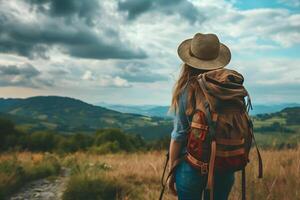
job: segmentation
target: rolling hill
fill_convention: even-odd
[[[253,117],[254,129],[255,134],[260,145],[261,146],[266,147],[283,148],[287,148],[296,147],[300,141],[300,107],[292,107],[286,108],[278,112],[272,113],[260,114]]]
[[[17,126],[17,128],[28,132],[40,130],[53,130],[57,132],[65,134],[82,133],[93,133],[97,130],[103,128],[119,128],[129,133],[139,134],[146,139],[154,139],[161,138],[165,136],[169,136],[172,130],[173,122],[171,118],[165,118],[125,113],[86,103],[77,99],[67,97],[53,96],[37,96],[24,99],[0,99],[0,116],[12,120]],[[263,114],[258,114],[253,117],[254,121],[255,132],[258,136],[258,140],[271,143],[274,139],[286,140],[288,138],[300,140],[300,107],[292,107],[283,109],[279,112]],[[153,110],[158,113],[168,107],[145,107],[146,111]]]
[[[113,127],[122,129],[128,132],[132,132],[140,134],[146,138],[157,137],[154,135],[165,135],[169,133],[172,124],[171,120],[168,120],[157,117],[149,117],[137,114],[129,114],[111,110],[106,108],[89,104],[74,98],[55,96],[37,96],[24,99],[0,99],[0,116],[11,119],[13,121],[17,124],[18,128],[27,131],[41,130],[48,129],[57,131],[63,133],[70,134],[76,132],[93,132],[98,129],[105,128],[109,128]],[[156,132],[152,133],[144,133],[144,129],[148,130],[152,128],[156,128]],[[160,128],[162,128],[164,132],[159,132]],[[162,127],[167,127],[168,132]]]

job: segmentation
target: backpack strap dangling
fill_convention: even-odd
[[[255,137],[254,133],[253,132],[253,123],[251,119],[247,113],[246,116],[248,119],[250,129],[250,133],[253,139],[255,147],[257,153],[258,161],[258,178],[262,178],[263,176],[263,164],[261,155],[259,150],[258,147]]]
[[[251,130],[250,128],[252,136],[255,146],[258,158],[258,165],[259,163],[258,168],[259,166],[258,171],[258,178],[262,178],[263,176],[263,164],[261,155],[257,145],[257,143],[255,139],[255,137],[253,133],[253,127],[252,120],[250,124],[251,128]]]
[[[198,94],[200,99],[204,104],[205,110],[205,114],[209,127],[209,135],[211,142],[211,151],[209,165],[209,169],[208,173],[206,189],[209,190],[210,198],[210,200],[212,200],[214,199],[213,194],[214,190],[213,185],[214,187],[214,166],[216,154],[216,140],[215,138],[216,130],[218,115],[217,113],[212,113],[210,107],[210,106],[204,94],[204,88],[203,79],[202,81],[203,76],[200,76],[198,80],[201,90],[199,94]]]
[[[212,114],[209,108],[209,105],[207,101],[205,101],[206,114],[209,127],[209,134],[211,141],[211,150],[210,154],[209,167],[207,184],[206,189],[208,189],[210,192],[210,200],[212,200],[214,199],[213,195],[214,191],[214,170],[216,154],[216,141],[215,137],[217,121],[218,115],[215,113]]]
[[[165,189],[166,183],[164,183],[164,179],[166,170],[169,160],[169,152],[167,152],[166,157],[166,159],[163,172],[161,179],[161,185],[162,187],[160,195],[159,200],[163,200],[162,199]]]
[[[165,180],[164,181],[165,174],[169,159],[169,153],[168,151],[166,160],[165,164],[164,169],[161,180],[161,185],[162,187],[160,195],[159,200],[162,200],[163,199],[163,195],[168,181],[171,176],[172,176],[175,171],[175,170],[180,163],[184,160],[184,157],[181,157],[176,160],[175,161],[168,174]]]
[[[208,177],[206,189],[208,189],[210,192],[210,200],[213,200],[214,199],[213,195],[214,191],[214,163],[216,155],[216,141],[214,141],[216,140],[212,141],[211,146],[211,153],[209,165]]]
[[[245,166],[242,170],[242,174],[241,178],[242,178],[241,184],[242,192],[242,200],[246,200],[246,177]]]

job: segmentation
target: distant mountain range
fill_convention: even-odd
[[[147,116],[154,116],[166,118],[170,118],[172,117],[170,113],[169,115],[168,112],[169,106],[148,105],[128,105],[114,104],[110,104],[102,102],[100,103],[95,104],[106,108],[124,113],[130,113],[139,114]]]
[[[37,96],[24,99],[14,98],[4,99],[0,97],[0,117],[12,120],[16,125],[18,129],[27,132],[50,130],[64,134],[83,133],[94,133],[96,130],[104,128],[119,128],[128,133],[139,134],[146,139],[155,139],[170,135],[173,125],[173,121],[170,115],[167,116],[168,106],[139,106],[107,105],[98,106],[86,103],[80,100],[68,97],[52,96]],[[259,105],[253,107],[255,109],[252,113],[278,112],[283,108],[293,106],[295,107],[300,104],[282,104],[278,105]],[[298,110],[294,111],[294,115],[298,115]]]
[[[165,118],[169,118],[173,117],[168,113],[169,106],[146,105],[130,105],[110,104],[105,103],[101,102],[103,103],[98,103],[97,105],[113,110],[125,113],[132,113],[139,114],[147,116],[156,116]],[[285,108],[290,107],[299,107],[300,105],[300,104],[296,103],[282,103],[280,104],[273,104],[267,105],[259,104],[253,105],[253,111],[252,109],[249,114],[254,115],[266,113],[272,113],[277,112]]]
[[[283,103],[279,104],[271,104],[267,105],[257,104],[258,105],[254,104],[253,106],[253,110],[250,113],[253,115],[268,113],[273,113],[278,112],[286,108],[299,107],[300,107],[300,104],[298,103]]]
[[[98,129],[105,128],[119,128],[129,132],[140,134],[146,138],[156,137],[153,135],[165,135],[170,133],[172,124],[171,120],[169,120],[157,117],[150,117],[137,114],[131,114],[123,113],[105,108],[104,107],[92,105],[79,100],[67,97],[53,96],[37,96],[24,99],[6,99],[0,98],[0,116],[10,119],[16,123],[19,129],[20,129],[30,132],[38,130],[52,130],[68,134],[76,132],[83,132],[90,133],[94,132]],[[145,132],[144,129],[157,131],[155,133],[149,132]]]

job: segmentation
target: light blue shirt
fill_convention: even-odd
[[[182,142],[182,146],[181,153],[185,153],[186,151],[187,135],[189,127],[189,122],[190,124],[192,120],[192,116],[187,116],[185,112],[187,107],[187,96],[188,92],[187,87],[185,87],[182,92],[183,93],[180,93],[178,101],[178,112],[175,113],[174,120],[174,124],[173,129],[171,133],[171,139],[177,141]]]

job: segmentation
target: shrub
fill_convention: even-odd
[[[42,177],[45,177],[58,174],[59,173],[61,168],[60,164],[58,160],[54,155],[47,153],[46,153],[44,157],[39,161],[35,162],[30,165],[27,165],[27,167],[25,167],[26,177],[27,181],[38,179]]]
[[[13,122],[7,119],[0,117],[0,139],[1,143],[0,144],[0,151],[5,150],[14,146],[17,144],[17,137],[19,134],[19,133],[16,129],[15,131],[15,126]]]
[[[31,134],[30,133],[28,144],[28,148],[33,151],[50,151],[54,148],[55,144],[55,138],[54,136],[55,134],[51,132],[42,131],[38,131]]]
[[[119,141],[115,141],[113,142],[107,142],[99,146],[94,146],[90,148],[90,152],[93,153],[101,154],[112,153],[116,153],[120,151],[121,151],[120,146],[118,142]]]
[[[119,148],[125,151],[129,151],[133,150],[134,147],[133,146],[129,139],[129,136],[121,131],[120,129],[105,129],[97,131],[95,138],[95,145],[101,145],[105,144],[109,142],[113,143],[117,142],[119,146]]]
[[[25,176],[24,168],[21,165],[15,158],[7,160],[0,162],[0,199],[4,199],[10,194],[14,191],[21,187],[22,183],[24,182]]]
[[[255,128],[254,131],[257,132],[272,132],[289,133],[293,133],[293,129],[292,131],[291,129],[286,127],[285,125],[281,124],[278,122],[274,122],[270,125],[266,126],[262,126],[258,128]]]
[[[57,145],[56,151],[61,153],[64,152],[76,152],[74,151],[78,150],[74,141],[75,140],[72,140],[68,137],[66,137],[61,139],[57,142],[56,147]]]

